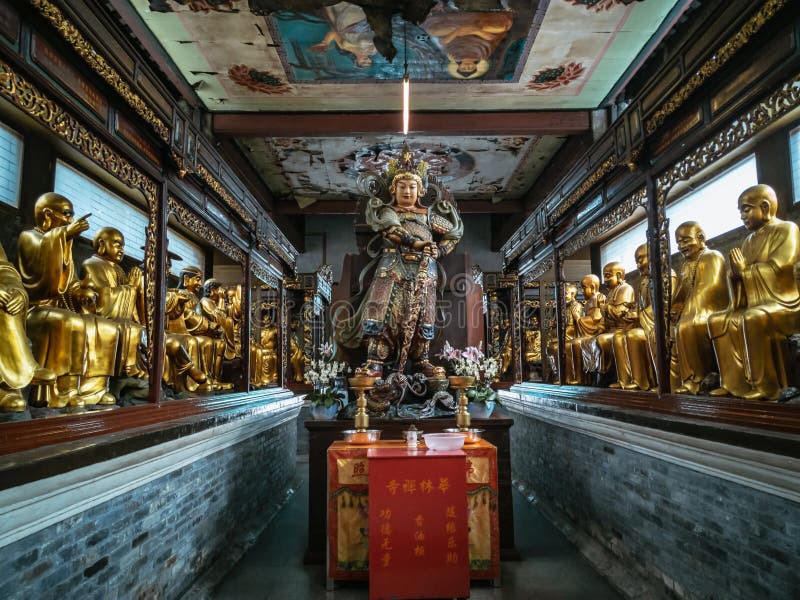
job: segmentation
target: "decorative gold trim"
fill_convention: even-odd
[[[525,280],[529,281],[541,278],[546,273],[554,267],[554,259],[552,255],[541,261],[537,264],[525,274]]]
[[[208,170],[203,164],[197,164],[196,172],[205,183],[247,224],[251,226],[255,225],[254,219],[246,212],[244,208],[212,174]]]
[[[314,293],[307,290],[304,294],[301,316],[303,336],[303,350],[304,372],[309,368],[314,352],[312,332],[312,324],[314,320]]]
[[[155,241],[158,189],[157,183],[137,168],[90,131],[73,116],[56,103],[40,92],[40,90],[19,75],[4,61],[0,60],[0,94],[83,154],[127,185],[140,191],[144,196],[148,205],[148,224],[146,230],[145,261],[145,305],[148,346],[147,350],[148,360],[153,356],[153,335],[155,308]]]
[[[277,277],[269,273],[265,268],[251,260],[250,265],[251,274],[265,284],[268,285],[277,290],[280,284],[280,279]]]
[[[560,218],[588,192],[593,187],[615,167],[620,164],[620,159],[616,156],[611,156],[604,161],[588,178],[563,201],[561,202],[549,216],[550,225],[554,223]]]
[[[186,206],[176,198],[170,195],[168,199],[168,206],[170,211],[177,217],[180,222],[192,231],[211,243],[216,248],[233,260],[243,265],[245,262],[245,253],[193,211]]]
[[[98,75],[102,77],[143,119],[151,125],[162,140],[169,143],[170,135],[168,127],[154,112],[139,95],[132,90],[130,86],[122,77],[89,42],[80,32],[70,20],[66,18],[58,7],[48,0],[30,0],[31,5],[40,12]]]
[[[526,219],[522,226],[518,228],[514,235],[502,246],[501,251],[504,257],[504,266],[530,247],[538,239],[544,239],[547,233],[546,201],[534,212]]]
[[[281,321],[280,325],[281,333],[281,340],[280,344],[281,348],[281,378],[280,385],[285,387],[288,383],[288,372],[290,348],[290,343],[289,336],[291,335],[290,322],[290,310],[287,291],[285,287],[280,287],[280,294],[281,304],[280,309]]]
[[[669,222],[666,216],[667,195],[677,181],[686,180],[737,149],[780,118],[800,106],[800,72],[789,81],[744,113],[733,120],[729,126],[701,145],[656,178],[656,206],[658,219],[659,255],[662,271],[662,295],[665,308],[669,308],[671,294]],[[665,310],[665,329],[668,343],[671,336],[666,320],[669,310]]]
[[[637,208],[646,206],[647,200],[646,189],[642,188],[621,202],[589,227],[577,235],[569,239],[563,247],[563,256],[568,257],[587,245],[631,216]]]
[[[170,157],[173,162],[177,168],[177,172],[178,176],[182,179],[189,173],[194,171],[188,166],[186,161],[178,154],[173,150],[170,153]]]
[[[278,257],[285,261],[287,265],[294,267],[295,262],[289,254],[272,238],[267,238],[266,243],[267,247],[279,256]]]
[[[741,28],[737,33],[732,36],[712,54],[711,58],[705,61],[686,83],[667,100],[646,123],[646,130],[648,135],[652,135],[661,124],[672,114],[709,78],[731,59],[741,48],[745,46],[756,33],[785,6],[787,0],[767,0],[762,6]]]
[[[522,343],[522,336],[521,332],[522,324],[520,287],[518,285],[511,289],[511,296],[513,305],[512,314],[513,320],[511,324],[512,330],[512,355],[514,362],[514,381],[518,384],[522,383],[523,378]]]

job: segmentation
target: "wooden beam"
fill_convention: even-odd
[[[213,131],[218,136],[266,137],[338,136],[371,133],[396,134],[401,126],[401,112],[387,112],[358,113],[354,112],[294,113],[219,113],[213,115]],[[466,135],[573,135],[587,132],[590,128],[589,112],[585,111],[516,111],[494,112],[411,112],[411,134]]]
[[[346,215],[353,215],[358,213],[358,202],[343,200],[329,201],[321,200],[301,209],[296,203],[288,201],[276,205],[277,213],[288,215],[323,215],[327,214]],[[457,202],[458,211],[462,214],[512,214],[522,212],[523,208],[521,201],[517,200],[504,200],[495,204],[489,201],[477,200],[462,200]]]

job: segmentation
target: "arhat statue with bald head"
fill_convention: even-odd
[[[721,382],[720,388],[712,391],[712,395],[731,394],[749,399],[776,400],[787,383],[784,362],[788,335],[795,333],[800,313],[800,297],[794,277],[794,268],[800,259],[800,231],[795,223],[777,218],[778,200],[775,191],[768,185],[756,185],[747,189],[739,196],[738,207],[741,219],[750,232],[740,248],[733,248],[729,253],[730,270],[728,276],[731,296],[728,309],[711,315],[708,326],[719,365]]]
[[[603,278],[609,290],[603,312],[605,331],[595,338],[598,374],[601,377],[609,373],[616,375],[610,387],[621,387],[630,385],[628,359],[627,355],[615,354],[613,340],[616,335],[623,335],[638,324],[638,315],[633,287],[625,281],[625,268],[620,262],[615,261],[603,266]]]
[[[89,227],[86,217],[75,220],[72,203],[64,196],[50,192],[38,198],[34,207],[35,229],[21,232],[18,244],[19,269],[23,284],[33,306],[27,316],[27,328],[34,355],[38,362],[55,373],[57,377],[57,397],[48,399],[51,406],[60,407],[67,406],[80,407],[86,404],[113,404],[117,401],[108,392],[108,379],[114,374],[119,338],[118,325],[107,319],[84,312],[96,306],[97,292],[86,287],[76,278],[72,252],[73,241]],[[38,390],[34,390],[34,404],[40,401]]]

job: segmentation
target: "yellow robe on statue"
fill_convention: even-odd
[[[127,279],[123,269],[116,263],[95,254],[82,263],[80,278],[99,294],[96,307],[97,314],[117,323],[120,337],[118,364],[118,375],[140,375],[140,348],[144,328],[139,322],[139,289],[126,283]]]
[[[734,395],[745,396],[756,392],[766,399],[776,399],[782,387],[786,387],[786,376],[782,350],[786,336],[796,332],[800,313],[800,298],[793,274],[794,265],[800,260],[800,230],[796,224],[776,218],[747,236],[741,248],[747,266],[741,274],[741,279],[730,279],[730,303],[728,310],[711,315],[708,326],[720,367],[721,386]]]
[[[39,366],[33,357],[26,334],[25,327],[26,310],[22,310],[14,316],[4,310],[0,310],[0,367],[0,383],[10,389],[19,389],[28,385],[33,377],[35,369]],[[8,291],[17,290],[26,296],[26,309],[27,307],[27,295],[24,290],[19,274],[7,259],[4,249],[0,246],[0,288]]]
[[[92,315],[76,313],[68,303],[68,290],[77,283],[74,277],[74,263],[72,257],[72,241],[66,238],[66,227],[61,226],[44,233],[38,229],[22,231],[18,244],[19,270],[22,282],[29,296],[31,305],[27,319],[27,332],[32,344],[33,355],[39,364],[51,370],[58,376],[68,375],[90,377],[108,377],[114,375],[118,341],[118,332],[116,324],[106,319]]]
[[[675,342],[680,382],[692,393],[696,393],[702,380],[715,369],[713,350],[708,333],[708,320],[712,313],[724,309],[727,301],[727,292],[723,275],[725,266],[724,258],[718,251],[705,249],[697,260],[696,266],[687,263],[679,279],[673,302],[681,304],[682,308],[675,324]]]

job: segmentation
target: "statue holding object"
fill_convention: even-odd
[[[435,309],[437,288],[437,259],[451,252],[463,234],[463,225],[455,207],[433,183],[438,196],[429,207],[423,206],[420,200],[425,196],[429,182],[426,163],[414,164],[410,149],[405,145],[400,161],[391,161],[386,181],[373,174],[361,177],[360,184],[370,195],[366,210],[366,222],[377,234],[370,243],[379,242],[379,247],[370,253],[377,261],[374,277],[355,314],[349,318],[335,322],[335,339],[340,347],[357,348],[364,344],[367,348],[367,358],[362,373],[377,377],[384,376],[384,366],[394,358],[395,370],[401,375],[407,355],[414,361],[414,370],[430,377],[444,375],[429,360],[429,345],[434,336]],[[386,192],[391,196],[388,201],[383,197]]]

